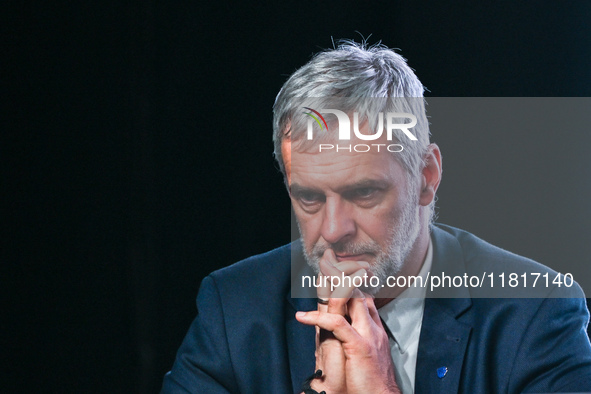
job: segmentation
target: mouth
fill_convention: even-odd
[[[347,261],[364,261],[369,262],[369,258],[368,260],[369,255],[364,253],[362,254],[336,254],[336,258],[338,262]]]

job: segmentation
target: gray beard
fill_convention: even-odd
[[[355,243],[338,243],[332,244],[318,243],[309,251],[308,246],[304,245],[304,255],[308,264],[318,276],[320,271],[319,262],[327,248],[332,248],[335,253],[356,255],[365,253],[375,255],[376,259],[368,270],[379,279],[378,287],[368,286],[362,286],[358,288],[365,293],[375,296],[385,283],[389,276],[396,276],[401,270],[419,235],[420,227],[418,196],[409,194],[409,201],[403,208],[400,216],[390,229],[389,241],[386,249],[382,250],[379,244],[375,240]]]

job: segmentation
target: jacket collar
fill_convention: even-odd
[[[296,287],[302,276],[315,276],[314,272],[305,261],[303,256],[301,242],[298,240],[291,243],[291,256],[290,260],[291,270],[290,287],[287,293],[285,301],[287,305],[285,319],[287,342],[287,348],[292,386],[293,392],[302,392],[301,388],[304,380],[314,373],[315,367],[315,331],[314,327],[304,325],[298,322],[295,318],[296,311],[311,311],[317,309],[315,289],[311,288],[309,293],[303,294],[308,298],[292,298],[292,294],[291,289]]]
[[[463,361],[472,327],[457,320],[463,314],[471,307],[472,303],[468,289],[464,287],[438,288],[428,289],[420,337],[415,378],[415,393],[445,392],[458,392]],[[440,277],[444,274],[451,277],[464,275],[466,271],[462,248],[456,237],[433,225],[432,232],[434,255],[431,275]]]

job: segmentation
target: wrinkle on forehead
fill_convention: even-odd
[[[324,152],[316,153],[292,151],[289,155],[289,182],[296,182],[301,185],[319,183],[334,189],[347,184],[354,184],[366,179],[385,181],[389,183],[398,183],[403,181],[406,173],[402,167],[394,157],[394,154],[386,151],[361,153],[355,152]]]

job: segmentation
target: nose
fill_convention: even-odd
[[[331,197],[326,200],[324,207],[324,214],[321,229],[321,235],[329,244],[334,244],[340,241],[345,241],[355,236],[356,226],[349,204],[338,197]]]

